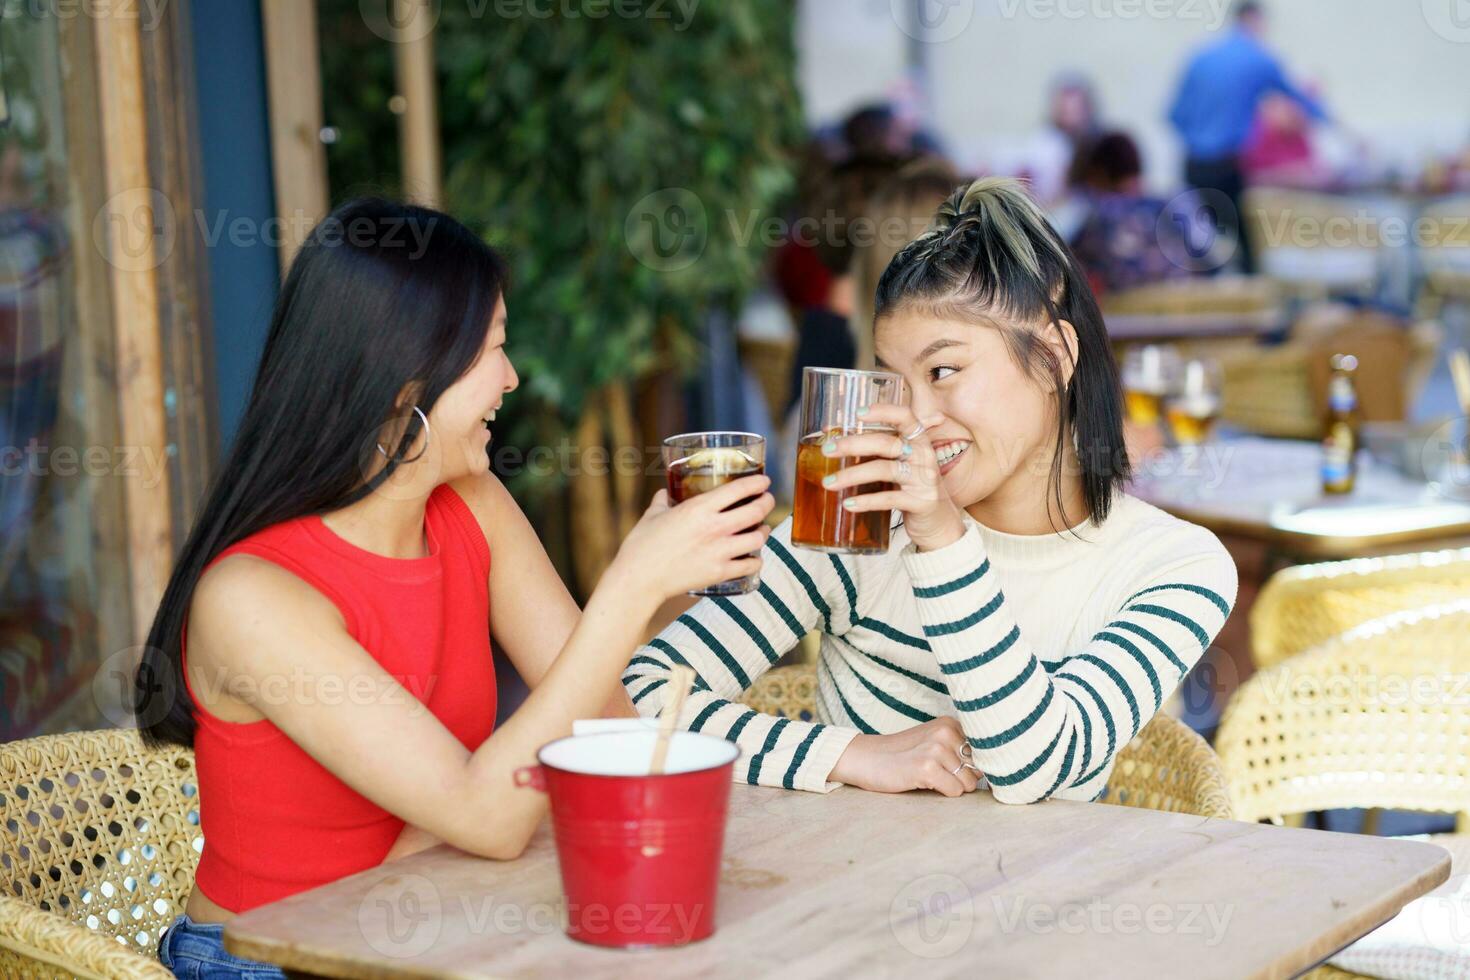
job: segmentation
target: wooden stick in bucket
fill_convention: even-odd
[[[695,674],[689,666],[677,665],[672,668],[668,683],[669,697],[665,700],[654,751],[649,772],[654,775],[663,774],[670,741],[682,706],[693,685]]]

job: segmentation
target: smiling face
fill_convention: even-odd
[[[940,462],[943,485],[953,501],[982,523],[997,529],[1032,534],[1037,514],[1045,517],[1051,495],[1049,481],[1057,429],[1057,400],[1051,382],[1026,370],[1014,357],[1002,332],[1006,325],[981,325],[901,308],[879,319],[875,328],[875,347],[879,368],[902,374],[909,388],[913,412],[918,419],[941,419],[928,430]],[[1063,366],[1063,382],[1070,378],[1071,353],[1064,347],[1071,325],[1064,325],[1063,331],[1047,330],[1056,339],[1049,341]],[[1068,517],[1075,520],[1077,513],[1068,499]]]
[[[507,310],[502,296],[497,302],[490,327],[479,355],[469,369],[449,386],[437,400],[429,414],[433,438],[441,453],[440,482],[446,482],[463,475],[485,472],[489,467],[487,448],[491,440],[490,427],[505,395],[519,386],[518,376],[505,351],[507,323]]]

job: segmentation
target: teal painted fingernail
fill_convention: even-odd
[[[869,412],[869,408],[865,406],[859,407],[856,411],[856,416],[861,417],[866,416]]]
[[[904,456],[909,456],[913,451],[913,446],[905,441],[902,446],[901,453]]]
[[[834,440],[830,440],[823,444],[822,450],[824,453],[830,455],[836,453],[836,443]]]
[[[842,502],[843,509],[852,510],[856,509],[856,500],[853,498],[848,498]]]
[[[828,475],[823,477],[822,482],[824,487],[831,488],[836,482],[836,475]]]

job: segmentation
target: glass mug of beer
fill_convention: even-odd
[[[741,432],[701,432],[671,436],[663,441],[663,450],[670,506],[742,477],[764,474],[766,441],[761,435]],[[747,594],[759,588],[759,574],[723,582],[688,593],[697,596],[723,596]],[[753,496],[743,499],[725,509],[734,509],[757,498]],[[754,531],[758,524],[744,530]]]
[[[861,432],[894,432],[892,425],[863,423],[857,410],[879,403],[901,404],[904,394],[902,377],[892,373],[808,367],[804,369],[799,431],[803,434],[798,445],[791,540],[795,546],[824,552],[850,554],[879,554],[888,551],[892,511],[850,512],[841,505],[850,497],[896,489],[896,484],[881,482],[833,490],[823,487],[823,478],[877,457],[827,457],[821,450],[827,440]]]
[[[1131,347],[1125,353],[1121,377],[1128,419],[1138,425],[1147,426],[1159,423],[1163,415],[1165,397],[1178,375],[1179,357],[1175,350],[1166,346],[1149,345],[1141,347]]]
[[[1194,446],[1209,441],[1214,425],[1220,413],[1222,399],[1219,367],[1211,360],[1189,360],[1184,366],[1181,379],[1168,396],[1165,409],[1168,426],[1176,444],[1180,446]]]

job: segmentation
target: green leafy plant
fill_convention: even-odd
[[[512,446],[555,445],[571,431],[596,392],[664,370],[689,368],[701,356],[693,338],[702,319],[717,310],[733,311],[755,285],[765,253],[760,224],[791,191],[793,165],[802,133],[789,0],[696,3],[687,18],[678,4],[547,4],[516,16],[496,16],[497,5],[443,0],[435,39],[446,178],[445,207],[507,253],[512,265],[510,351],[524,379],[510,412]],[[328,121],[342,132],[330,155],[334,189],[384,183],[382,148],[397,138],[382,86],[361,76],[391,70],[391,52],[355,56],[346,47],[326,58],[333,23],[358,6],[355,0],[328,0],[322,13]],[[534,509],[562,480],[561,474],[520,473],[510,483],[524,504]]]

